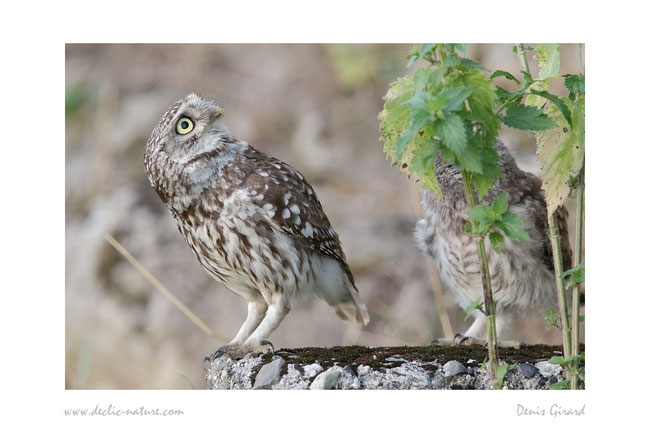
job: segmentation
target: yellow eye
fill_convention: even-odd
[[[187,134],[193,130],[194,126],[193,121],[187,117],[183,117],[178,120],[176,127],[177,132],[182,135],[183,135]]]

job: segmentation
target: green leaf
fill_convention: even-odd
[[[546,328],[549,328],[553,326],[557,327],[559,329],[560,327],[558,323],[558,319],[559,320],[556,316],[556,312],[554,308],[549,308],[546,313],[545,318],[546,324]]]
[[[568,389],[570,382],[570,380],[565,380],[563,381],[559,381],[553,384],[551,384],[549,385],[549,389],[554,390]]]
[[[414,80],[413,76],[399,78],[390,84],[389,89],[384,98],[385,102],[383,111],[379,114],[380,126],[382,133],[381,139],[385,142],[384,147],[384,151],[393,163],[401,163],[401,159],[396,157],[396,143],[399,138],[407,127],[410,121],[409,117],[412,110],[407,104],[414,94]]]
[[[570,364],[575,360],[579,362],[585,360],[585,353],[581,353],[576,355],[568,355],[566,358],[562,356],[555,356],[551,357],[548,361],[550,364],[566,366]]]
[[[494,215],[500,215],[504,214],[507,210],[508,206],[508,194],[504,192],[492,200],[491,207],[493,210]]]
[[[505,89],[499,86],[496,86],[497,101],[500,103],[503,103],[511,97],[511,93]]]
[[[553,44],[539,44],[535,49],[536,55],[533,57],[539,61],[540,71],[536,81],[531,85],[530,89],[537,91],[544,91],[548,90],[550,79],[557,77],[559,73],[560,59],[560,44],[555,43]],[[526,105],[541,107],[545,100],[537,94],[530,92],[534,94],[526,98]]]
[[[565,86],[572,94],[585,93],[585,74],[574,75],[570,74],[566,74],[562,76],[565,78],[564,83]]]
[[[479,311],[483,312],[482,309],[484,304],[483,299],[479,298],[466,307],[465,310],[466,314],[465,319],[466,320],[470,317],[475,310],[479,310]]]
[[[584,259],[579,265],[564,272],[560,276],[561,278],[565,278],[569,276],[571,277],[565,288],[568,289],[576,284],[580,284],[585,282],[585,268],[584,263],[585,265]]]
[[[463,66],[479,69],[486,71],[490,71],[488,69],[483,66],[479,63],[471,59],[461,57],[460,60],[460,64]]]
[[[555,121],[543,113],[541,109],[535,107],[522,105],[509,106],[506,112],[506,116],[502,118],[503,123],[513,128],[529,131],[529,130],[536,131],[545,130],[556,126]]]
[[[464,105],[465,100],[472,94],[475,88],[471,87],[452,87],[450,88],[445,88],[440,92],[439,97],[444,98],[447,102],[445,107],[445,111],[457,111],[462,109]]]
[[[521,72],[523,76],[524,80],[523,90],[524,89],[526,89],[531,86],[534,82],[534,81],[531,75],[527,72],[522,70]]]
[[[486,205],[475,205],[470,211],[470,216],[478,225],[476,228],[478,234],[485,234],[490,228],[494,222],[495,218],[493,211],[491,207]]]
[[[413,151],[409,166],[409,170],[416,178],[420,180],[422,186],[437,194],[439,198],[443,196],[439,186],[435,172],[436,168],[435,159],[440,151],[439,143],[435,140],[431,139],[427,139],[417,143],[419,144]]]
[[[564,101],[560,97],[551,94],[545,91],[539,91],[531,89],[530,92],[533,94],[538,95],[549,100],[551,102],[558,108],[569,125],[573,124],[571,118],[571,113],[568,107]]]
[[[557,77],[559,73],[560,63],[560,44],[556,43],[544,43],[538,45],[535,49],[537,54],[533,57],[539,61],[540,71],[538,79],[543,80]]]
[[[517,85],[521,85],[521,82],[509,72],[501,70],[496,70],[490,77],[490,79],[494,79],[494,78],[502,76],[517,83]]]
[[[444,119],[437,119],[433,122],[433,126],[436,133],[440,138],[443,144],[454,152],[461,153],[465,151],[467,146],[467,135],[465,126],[462,120],[458,115],[449,112]]]
[[[419,110],[412,112],[411,118],[407,127],[399,138],[395,141],[394,155],[395,159],[402,160],[402,157],[406,148],[416,137],[419,133],[429,122],[436,117],[428,111]]]
[[[552,356],[548,361],[548,363],[556,365],[564,365],[568,364],[568,361],[562,356]]]
[[[420,68],[413,74],[414,80],[414,86],[415,94],[424,90],[428,90],[432,91],[434,89],[439,85],[442,80],[443,76],[443,70],[439,68],[434,70],[427,68]]]
[[[435,50],[439,44],[433,43],[426,43],[421,45],[420,53],[423,55],[427,54],[433,50]]]
[[[541,177],[543,182],[542,187],[544,191],[547,204],[547,210],[550,214],[563,205],[570,193],[569,180],[571,176],[575,177],[579,174],[584,162],[584,140],[585,136],[584,121],[584,98],[580,98],[575,104],[567,98],[562,98],[571,111],[572,125],[568,124],[556,106],[552,105],[547,108],[547,115],[556,122],[557,126],[545,131],[536,133],[538,157],[542,165]]]
[[[507,372],[515,367],[514,365],[507,364],[503,364],[498,366],[497,371],[497,381],[501,386],[503,382],[503,380]]]
[[[496,231],[492,231],[489,235],[489,240],[492,247],[497,253],[500,253],[502,249],[505,240],[502,234]]]
[[[529,234],[524,230],[523,225],[523,221],[522,217],[518,215],[511,212],[505,212],[501,217],[501,221],[495,221],[495,225],[503,231],[505,235],[513,239],[524,241],[531,241]]]

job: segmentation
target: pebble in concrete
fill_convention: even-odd
[[[520,372],[527,378],[532,378],[538,371],[538,369],[534,366],[528,363],[519,363],[517,367]]]
[[[337,368],[331,366],[331,368],[321,373],[315,378],[310,387],[311,390],[321,390],[332,389],[336,386],[340,373]]]
[[[271,362],[263,366],[260,370],[256,376],[254,385],[252,389],[257,389],[268,388],[278,382],[280,378],[280,374],[283,366],[285,362],[281,357],[275,356]]]
[[[467,373],[467,369],[463,364],[458,361],[454,360],[450,360],[443,366],[443,370],[444,370],[447,376],[454,376],[458,374],[462,374]]]

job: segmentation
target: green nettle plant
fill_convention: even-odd
[[[437,194],[442,195],[436,176],[436,159],[439,155],[444,161],[456,165],[461,171],[470,218],[465,231],[475,239],[481,265],[483,299],[478,299],[465,309],[468,315],[477,310],[486,315],[488,340],[489,369],[495,389],[499,389],[507,367],[499,366],[495,321],[496,303],[493,299],[485,243],[486,235],[496,253],[500,252],[506,236],[522,241],[530,241],[519,216],[507,211],[508,198],[505,192],[486,204],[476,204],[484,199],[495,180],[502,176],[499,167],[499,156],[493,148],[501,125],[536,133],[539,156],[543,166],[542,179],[548,205],[549,234],[553,247],[559,303],[560,319],[555,319],[554,312],[550,312],[552,323],[562,330],[564,349],[563,361],[574,388],[577,384],[578,362],[585,359],[578,354],[578,320],[580,284],[584,281],[584,266],[581,247],[576,247],[576,267],[564,274],[561,260],[555,210],[564,203],[570,192],[574,192],[579,203],[576,245],[581,245],[584,195],[584,75],[565,75],[565,85],[570,93],[568,97],[559,97],[548,92],[549,82],[559,75],[560,44],[540,44],[537,48],[514,47],[522,63],[522,80],[500,69],[486,77],[487,69],[465,56],[466,44],[420,44],[408,56],[410,68],[418,59],[426,61],[427,65],[391,83],[380,118],[384,151],[396,166],[421,182],[422,186]],[[540,74],[535,80],[531,77],[526,56],[528,50],[535,52],[540,65]],[[573,288],[572,327],[569,319],[564,280],[568,275],[572,278],[568,284]],[[496,77],[504,77],[517,85],[512,92],[492,83]]]

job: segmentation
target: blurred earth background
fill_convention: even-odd
[[[410,181],[384,158],[377,117],[390,82],[422,65],[406,70],[406,57],[413,45],[214,44],[210,45],[157,45],[67,44],[66,49],[66,253],[66,380],[66,388],[97,389],[204,388],[203,356],[227,342],[209,338],[120,255],[103,237],[110,233],[217,334],[232,339],[246,317],[246,303],[211,278],[198,263],[169,214],[149,184],[143,169],[143,148],[154,126],[169,106],[192,91],[219,100],[234,136],[296,167],[309,179],[341,241],[361,294],[370,312],[370,324],[362,329],[339,320],[332,309],[319,300],[296,307],[270,337],[277,350],[284,347],[351,345],[421,345],[444,335],[434,301],[431,279],[425,260],[414,245],[412,235],[417,209]],[[519,76],[520,63],[510,44],[469,44],[467,55],[490,70],[502,69]],[[524,170],[539,174],[533,135],[503,127],[501,135]],[[557,329],[546,330],[542,317],[520,319],[506,336],[532,343],[561,343]],[[462,332],[469,326],[450,292],[444,288],[445,305],[455,332]],[[562,45],[561,74],[581,72],[577,45]],[[566,95],[561,78],[551,82],[551,93]],[[533,77],[538,73],[537,62],[528,55]],[[512,90],[511,83],[504,79],[499,85]]]

